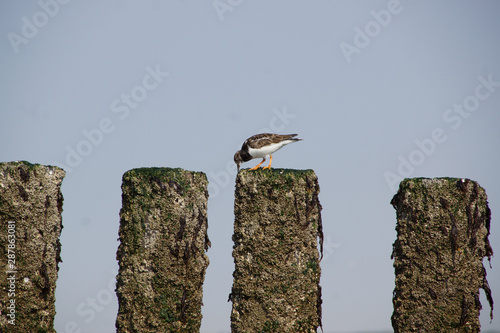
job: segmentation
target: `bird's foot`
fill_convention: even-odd
[[[263,158],[261,162],[257,165],[254,167],[248,170],[250,171],[259,169],[261,165],[265,162],[265,158]]]

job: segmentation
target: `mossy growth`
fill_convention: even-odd
[[[299,178],[310,177],[308,178],[314,179],[316,176],[313,170],[309,169],[302,170],[290,169],[263,169],[261,168],[256,170],[243,169],[239,171],[238,177],[242,178],[250,176],[254,179],[259,181],[263,185],[268,184],[274,189],[283,189],[288,190],[292,189],[295,181]]]
[[[38,164],[34,164],[30,162],[22,160],[22,161],[3,162],[0,162],[0,167],[4,166],[15,167],[22,165],[27,167],[32,168],[39,166],[41,166],[45,167],[45,165]]]
[[[272,321],[266,321],[262,329],[257,332],[261,333],[276,332],[280,332],[280,325],[278,321],[276,320]]]

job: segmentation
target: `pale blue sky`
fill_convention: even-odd
[[[68,171],[63,183],[64,202],[61,263],[56,293],[56,331],[113,332],[117,309],[114,286],[122,174],[135,167],[166,166],[206,172],[211,182],[209,204],[210,263],[205,280],[202,333],[229,332],[231,302],[227,302],[234,267],[232,257],[234,173],[233,155],[247,137],[267,129],[281,133],[297,133],[305,140],[277,152],[272,163],[274,167],[314,169],[319,178],[325,238],[325,258],[322,262],[323,322],[325,331],[391,330],[392,297],[394,273],[390,256],[395,236],[395,212],[389,203],[400,177],[465,177],[478,181],[488,194],[493,219],[490,239],[494,251],[500,252],[500,178],[497,170],[500,163],[500,3],[496,1],[432,1],[428,0],[340,1],[254,1],[232,0],[200,1],[186,0],[170,1],[148,0],[82,1],[70,0],[10,1],[0,3],[0,161],[27,160],[33,163],[56,164]],[[493,257],[493,269],[486,267],[495,300],[500,300],[500,262]],[[489,310],[482,292],[483,310],[481,316],[483,329],[500,329],[500,319],[489,323]]]

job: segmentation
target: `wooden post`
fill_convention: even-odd
[[[119,248],[117,254],[119,265],[119,273],[117,279],[117,292],[119,303],[119,310],[116,324],[117,332],[183,332],[190,333],[199,331],[201,323],[202,289],[205,273],[209,261],[205,252],[210,244],[207,235],[207,188],[208,182],[205,173],[188,171],[181,169],[159,168],[142,168],[128,171],[123,175],[122,192],[122,208],[120,214]]]
[[[242,170],[237,174],[235,196],[235,213],[233,258],[235,263],[234,280],[230,298],[233,304],[231,316],[231,324],[232,332],[315,332],[321,324],[320,254],[318,250],[318,237],[321,249],[323,240],[321,217],[321,206],[318,199],[319,189],[317,178],[313,170],[293,170],[273,169],[252,171]]]
[[[0,332],[54,332],[55,302],[55,290],[58,273],[58,265],[61,260],[60,254],[61,246],[59,239],[62,227],[62,220],[61,216],[63,199],[60,189],[65,173],[61,168],[15,161],[17,162],[0,163],[0,247],[2,267],[0,271]]]
[[[446,178],[429,179],[423,178],[415,178],[402,180],[398,192],[391,201],[397,213],[397,238],[394,244],[393,254],[396,280],[393,300],[394,308],[392,323],[395,332],[480,332],[479,312],[481,308],[479,298],[479,288],[484,289],[492,311],[493,301],[482,261],[484,257],[490,258],[493,252],[488,239],[490,226],[490,212],[485,191],[474,181],[468,179]]]

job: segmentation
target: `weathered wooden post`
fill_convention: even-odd
[[[234,280],[230,299],[233,303],[231,318],[232,332],[315,332],[321,324],[321,297],[318,237],[321,249],[323,240],[321,216],[321,206],[318,199],[319,189],[317,178],[313,170],[295,170],[274,169],[253,171],[243,170],[237,174],[234,209],[235,213],[233,258],[235,263]]]
[[[2,268],[0,272],[0,332],[54,332],[55,302],[55,291],[61,248],[59,238],[62,227],[62,220],[61,216],[63,199],[60,189],[65,172],[57,167],[15,161],[17,162],[0,163],[0,243]]]
[[[117,279],[117,292],[119,303],[119,310],[116,324],[117,332],[183,332],[190,333],[199,331],[201,323],[202,289],[205,273],[209,261],[205,252],[210,244],[207,235],[207,188],[208,182],[205,173],[188,171],[181,169],[159,168],[142,168],[128,171],[123,175],[122,192],[122,208],[120,213],[119,248],[117,254],[119,265],[119,273]]]
[[[397,238],[394,244],[393,254],[395,271],[395,288],[393,298],[394,311],[392,317],[392,324],[395,332],[480,332],[479,312],[481,307],[479,299],[479,288],[484,289],[492,311],[493,301],[482,261],[484,257],[490,258],[493,252],[488,239],[490,226],[490,212],[485,191],[474,181],[468,179],[446,178],[429,179],[425,178],[404,179],[400,185],[398,192],[391,201],[397,213]]]

